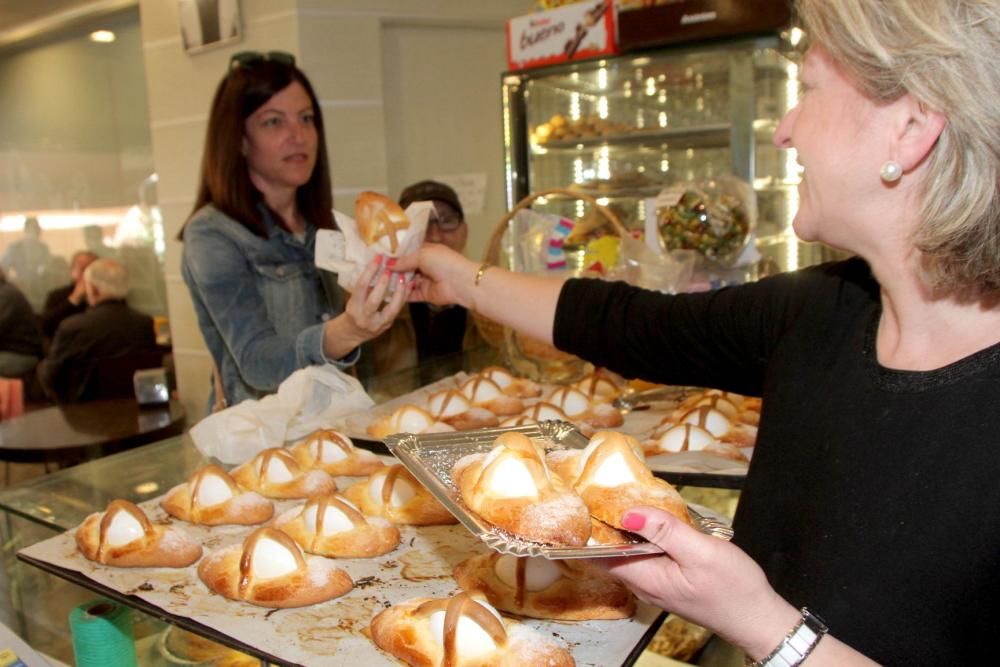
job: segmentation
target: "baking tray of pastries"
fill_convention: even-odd
[[[601,369],[568,386],[540,383],[516,377],[498,367],[490,367],[476,374],[459,372],[367,410],[344,417],[334,426],[368,448],[382,452],[386,438],[399,433],[425,434],[526,424],[546,420],[562,420],[574,423],[586,436],[598,430],[610,429],[636,437],[643,447],[647,465],[657,476],[676,484],[738,488],[746,474],[754,446],[760,401],[727,392],[690,387],[657,387],[648,398],[613,373]],[[614,402],[619,397],[639,399],[631,407],[622,407]]]
[[[395,548],[374,558],[305,556],[310,564],[317,559],[348,574],[354,586],[336,598],[299,607],[275,609],[220,595],[209,589],[199,570],[215,555],[247,541],[259,528],[246,525],[200,525],[169,515],[162,504],[174,491],[164,496],[141,503],[137,506],[157,530],[182,533],[205,551],[198,562],[176,567],[116,567],[89,559],[78,547],[77,532],[93,522],[91,518],[76,528],[20,550],[18,558],[65,579],[191,631],[276,665],[350,664],[383,665],[400,664],[374,644],[368,633],[371,622],[379,613],[421,598],[447,599],[463,589],[455,573],[461,564],[486,557],[491,551],[461,525],[398,525],[399,541]],[[503,621],[549,637],[571,650],[577,665],[631,664],[653,634],[663,611],[640,602],[628,618],[588,620],[570,623],[524,617]],[[301,499],[273,499],[276,522],[303,504]],[[335,476],[337,485],[346,490],[371,478]],[[392,465],[397,461],[384,456],[383,462]]]
[[[545,452],[586,449],[590,441],[571,423],[559,421],[544,421],[539,423],[521,426],[480,429],[474,431],[424,434],[397,434],[386,438],[387,447],[411,473],[474,535],[491,548],[501,553],[521,557],[542,557],[555,560],[564,559],[618,557],[662,553],[658,547],[636,535],[622,531],[613,532],[626,540],[617,544],[598,544],[593,542],[580,546],[567,546],[542,543],[521,538],[489,522],[467,506],[453,477],[453,470],[459,461],[471,455],[489,452],[501,436],[512,433],[524,435],[540,445]],[[694,524],[707,533],[728,539],[731,535],[727,525],[704,510],[689,507],[688,511]]]

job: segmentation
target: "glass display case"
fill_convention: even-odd
[[[781,151],[771,143],[779,121],[798,98],[798,55],[787,34],[671,48],[532,71],[505,74],[502,80],[508,209],[529,194],[555,188],[568,188],[589,194],[618,213],[628,227],[642,229],[647,217],[654,214],[649,201],[666,186],[684,181],[734,175],[752,184],[757,194],[758,216],[755,242],[761,255],[782,270],[790,270],[834,256],[823,246],[797,242],[790,227],[796,209],[799,174],[794,151]],[[583,216],[582,201],[565,200],[542,202],[540,208],[572,219]]]
[[[77,526],[92,512],[103,510],[112,499],[123,498],[136,503],[151,501],[209,461],[196,449],[189,435],[183,435],[54,472],[0,492],[0,619],[37,650],[71,665],[73,661],[73,648],[67,620],[72,609],[99,596],[91,586],[82,587],[16,558],[18,550]],[[240,660],[199,661],[182,659],[168,649],[172,636],[181,636],[175,618],[140,599],[129,596],[129,605],[135,608],[133,623],[139,664],[154,666],[228,664],[251,665],[264,664],[249,656],[236,655]],[[366,382],[367,392],[381,403],[461,370],[471,372],[498,363],[497,352],[491,348],[474,348],[452,357],[443,357],[409,369],[372,378]],[[734,489],[703,488],[693,485],[680,489],[686,499],[731,517],[740,492]],[[216,632],[204,634],[230,650],[242,648],[239,643]],[[188,630],[200,632],[194,623]]]

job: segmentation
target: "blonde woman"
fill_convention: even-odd
[[[667,296],[600,281],[545,282],[469,262],[438,248],[426,248],[397,268],[419,268],[423,275],[415,296],[436,302],[455,301],[626,375],[662,382],[713,386],[764,397],[757,447],[735,519],[733,544],[707,537],[653,509],[635,508],[625,524],[662,547],[666,555],[618,561],[609,566],[643,598],[715,630],[761,665],[984,664],[994,659],[990,645],[1000,605],[1000,446],[1000,203],[997,190],[1000,165],[1000,1],[798,0],[798,8],[812,42],[802,70],[803,97],[776,131],[775,144],[796,151],[804,172],[794,230],[805,241],[821,241],[856,254],[855,258],[708,294]]]

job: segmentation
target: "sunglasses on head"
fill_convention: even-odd
[[[262,62],[272,62],[291,67],[295,65],[295,56],[290,53],[282,51],[270,51],[266,52],[248,51],[241,51],[231,56],[229,63],[229,72],[237,69],[251,67]]]

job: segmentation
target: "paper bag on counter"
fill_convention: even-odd
[[[277,396],[282,407],[290,416],[285,437],[289,441],[301,438],[320,428],[328,428],[335,419],[347,414],[371,408],[375,404],[358,380],[331,365],[307,367],[294,373],[279,386]]]
[[[315,264],[321,269],[336,272],[338,276],[338,285],[351,292],[356,282],[367,265],[377,255],[399,257],[415,252],[423,242],[429,217],[433,207],[432,202],[422,201],[411,204],[404,210],[410,221],[409,227],[396,233],[395,249],[383,238],[377,243],[369,246],[361,239],[355,219],[339,212],[334,213],[339,230],[319,230],[317,234]],[[390,285],[390,290],[394,289],[396,285]]]
[[[287,441],[300,438],[320,428],[328,428],[335,418],[371,407],[374,403],[357,380],[330,364],[322,366],[314,366],[296,371],[279,386],[278,393],[256,400],[250,399],[205,417],[191,428],[190,435],[199,451],[226,464],[240,464],[250,459],[264,449],[281,446]]]

